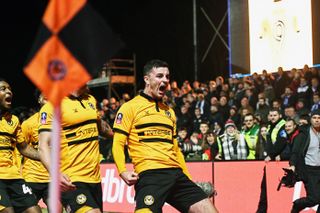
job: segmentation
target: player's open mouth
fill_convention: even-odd
[[[162,93],[163,92],[166,90],[166,85],[163,85],[159,87],[159,89]]]
[[[10,96],[8,97],[6,97],[5,100],[6,103],[11,104],[12,100],[12,97]]]

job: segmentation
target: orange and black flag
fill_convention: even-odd
[[[91,75],[96,74],[105,62],[113,56],[123,45],[122,41],[116,36],[98,13],[88,4],[86,0],[50,0],[44,14],[38,34],[24,69],[25,73],[30,79],[48,98],[55,106],[59,105],[63,97],[67,96],[73,91],[78,89],[91,79]]]

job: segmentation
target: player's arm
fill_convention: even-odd
[[[38,151],[36,150],[25,142],[20,142],[22,143],[17,143],[17,147],[20,153],[26,157],[31,158],[29,159],[40,161],[40,157]]]
[[[113,137],[114,134],[112,129],[108,123],[109,122],[107,122],[100,118],[98,118],[97,122],[99,134],[100,135],[107,138]]]
[[[112,152],[114,160],[118,170],[120,176],[126,183],[128,186],[135,184],[138,178],[138,174],[132,171],[127,171],[127,169],[125,163],[125,157],[124,150],[127,139],[127,136],[121,133],[118,133],[116,129],[113,140]]]
[[[132,185],[136,183],[138,179],[138,174],[133,171],[127,171],[127,169],[125,163],[125,156],[124,151],[132,124],[132,120],[134,116],[134,114],[132,108],[129,104],[124,104],[119,110],[116,116],[113,128],[114,132],[112,151],[113,157],[119,173],[120,177],[125,181],[127,185]]]
[[[40,131],[39,134],[39,149],[40,159],[42,163],[49,172],[50,172],[50,144],[51,132],[49,131]]]

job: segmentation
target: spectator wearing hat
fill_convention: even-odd
[[[240,140],[240,135],[238,130],[236,126],[232,120],[228,120],[225,124],[225,130],[223,135],[217,137],[217,140],[219,149],[219,153],[216,159],[227,160],[244,160],[247,158],[248,152],[247,146],[243,140]]]

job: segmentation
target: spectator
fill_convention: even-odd
[[[241,112],[245,109],[247,109],[249,113],[253,113],[254,111],[253,106],[252,108],[249,104],[249,101],[247,97],[243,97],[241,100],[241,107],[239,109],[239,114],[242,115],[243,115],[243,112]]]
[[[258,135],[258,139],[256,147],[256,154],[255,158],[258,160],[264,160],[267,156],[267,154],[265,150],[266,145],[267,133],[267,126],[266,124],[262,124],[260,128],[260,130]]]
[[[210,110],[211,114],[210,114],[208,119],[210,123],[211,127],[215,122],[223,123],[225,122],[222,114],[220,112],[219,114],[218,107],[217,105],[211,105]]]
[[[280,156],[281,152],[285,149],[286,143],[287,134],[285,130],[285,120],[282,119],[281,113],[278,109],[274,108],[272,108],[269,112],[268,119],[269,117],[270,123],[268,129],[266,144],[265,150],[267,155],[265,159],[263,159],[267,162],[268,162],[272,160],[280,160]],[[266,179],[266,175],[265,171],[266,167],[264,167],[263,178],[262,177],[261,188],[260,199],[259,201],[257,213],[263,213],[267,212],[267,202]]]
[[[290,105],[291,106],[287,105],[289,106],[285,107],[284,112],[284,118],[285,120],[289,119],[293,119],[295,122],[296,123],[300,122],[299,121],[299,116],[296,112],[295,107]]]
[[[254,118],[253,114],[252,114],[248,113],[250,114],[245,115],[244,120],[244,127],[242,131],[241,130],[241,135],[240,140],[244,140],[248,148],[248,154],[247,159],[250,160],[254,160],[256,156],[256,148],[258,140],[259,129],[260,129],[259,125],[254,123]]]
[[[258,99],[257,108],[255,112],[255,114],[259,114],[260,116],[260,118],[262,123],[267,123],[268,121],[268,115],[270,108],[266,103],[265,99],[266,98],[262,97]]]
[[[194,114],[192,128],[192,132],[199,132],[200,130],[200,124],[203,120],[204,121],[208,119],[202,115],[201,116],[201,112],[199,108],[195,108],[194,110]]]
[[[192,131],[192,120],[191,116],[189,112],[189,108],[185,105],[184,105],[182,106],[181,106],[180,110],[177,114],[177,127],[178,129],[182,128],[186,128],[188,132]]]
[[[219,149],[218,145],[216,141],[216,137],[214,133],[213,132],[209,132],[205,137],[202,146],[203,153],[202,156],[202,160],[214,160],[217,155],[219,151]]]
[[[194,108],[196,108],[200,109],[200,112],[202,116],[207,117],[208,117],[208,116],[210,112],[210,105],[205,99],[204,93],[202,89],[197,89],[196,92],[197,96],[197,100],[196,100]]]
[[[227,160],[244,160],[247,158],[248,152],[247,147],[244,141],[240,140],[239,133],[239,132],[236,127],[236,126],[232,120],[228,120],[225,125],[225,130],[223,135],[217,137],[217,140],[219,148],[219,154],[216,159]]]
[[[320,92],[320,88],[319,79],[318,77],[312,77],[311,82],[311,88],[312,94],[317,93],[319,93]]]
[[[264,90],[263,92],[265,96],[266,100],[267,100],[271,101],[275,99],[275,93],[274,88],[269,80],[264,80]]]
[[[190,137],[189,146],[186,147],[183,152],[185,153],[185,160],[188,161],[200,161],[202,158],[202,149],[201,145],[202,141],[203,140],[199,139],[199,133],[197,132],[193,132]]]
[[[305,104],[306,101],[303,99],[298,99],[298,100],[295,107],[296,111],[299,116],[303,114],[309,114],[310,110],[309,109],[311,108],[307,108]]]
[[[235,105],[231,107],[229,111],[229,117],[228,119],[232,120],[236,125],[238,129],[241,129],[241,121],[239,113],[238,115],[238,110],[236,106]]]
[[[317,93],[313,93],[313,97],[312,99],[313,105],[311,106],[311,110],[310,110],[311,112],[315,110],[320,109],[320,97],[319,93],[315,92]]]
[[[287,143],[285,148],[280,155],[280,160],[289,160],[291,156],[294,140],[295,140],[299,133],[298,126],[294,120],[290,118],[289,117],[286,121],[285,126],[285,130],[287,134]]]
[[[218,112],[219,113],[221,114],[222,122],[224,122],[228,119],[229,115],[229,112],[230,108],[227,103],[228,103],[227,98],[226,96],[221,96],[219,101]]]
[[[301,77],[300,79],[300,83],[298,88],[297,89],[297,95],[298,99],[302,99],[305,100],[305,105],[308,109],[310,107],[311,101],[310,103],[312,96],[312,92],[311,88],[308,83],[307,79],[305,77]]]
[[[285,88],[288,84],[290,82],[288,77],[286,73],[283,69],[282,67],[278,67],[278,69],[277,73],[276,78],[273,84],[275,89],[275,97],[279,99],[284,92]]]
[[[248,99],[248,102],[250,106],[251,106],[253,110],[256,109],[257,97],[257,93],[253,91],[255,90],[253,89],[246,89],[245,91],[245,95]]]
[[[297,96],[293,94],[293,92],[291,88],[290,87],[286,87],[285,90],[284,94],[281,95],[282,101],[282,109],[286,108],[284,107],[295,105],[297,100]]]
[[[222,135],[224,131],[223,127],[222,129],[223,126],[221,122],[216,121],[215,123],[214,121],[213,128],[213,133],[218,136]]]
[[[293,171],[298,173],[302,181],[303,181],[306,192],[306,196],[299,198],[294,201],[292,206],[291,213],[297,213],[301,211],[307,207],[312,207],[320,203],[320,180],[319,145],[320,119],[320,110],[316,110],[311,113],[311,126],[304,128],[300,128],[301,132],[293,143],[293,148],[292,155],[289,162],[290,167],[288,168]],[[317,206],[317,212],[320,212],[320,205]]]

